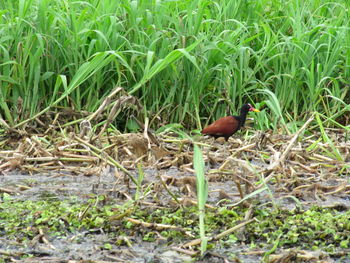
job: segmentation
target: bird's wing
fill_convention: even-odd
[[[237,120],[232,116],[228,116],[221,118],[205,128],[202,131],[203,134],[212,134],[221,135],[228,134],[232,134],[237,131],[239,124],[238,120]]]

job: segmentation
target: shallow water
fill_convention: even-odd
[[[175,251],[165,242],[158,241],[154,242],[144,242],[141,236],[130,237],[133,247],[114,245],[116,237],[99,229],[92,232],[78,232],[73,235],[59,238],[52,237],[48,238],[54,249],[49,247],[45,244],[37,243],[33,247],[17,244],[12,240],[7,240],[5,236],[0,238],[0,250],[15,253],[21,252],[33,254],[34,258],[22,262],[39,262],[34,260],[39,258],[41,262],[57,262],[61,260],[80,260],[85,259],[115,262],[189,262],[192,257]],[[126,200],[120,196],[120,192],[126,191],[131,195],[136,191],[134,186],[128,187],[121,179],[116,177],[113,169],[107,169],[99,176],[91,176],[75,175],[64,173],[56,173],[31,175],[12,172],[0,176],[0,182],[1,188],[10,191],[12,196],[18,201],[27,200],[65,200],[74,196],[83,203],[93,194],[105,195],[116,203],[122,203]],[[322,199],[318,199],[311,196],[305,196],[297,203],[294,198],[289,198],[286,193],[274,191],[277,186],[270,184],[269,188],[275,198],[271,199],[270,195],[265,191],[253,197],[263,203],[269,203],[274,202],[283,208],[292,209],[301,204],[305,209],[313,205],[326,206],[333,206],[337,203],[347,209],[350,207],[350,198],[330,195]],[[169,185],[169,189],[180,196],[184,195],[185,183],[194,177],[193,174],[181,171],[173,166],[169,169],[158,171],[154,169],[145,169],[145,177],[144,184],[159,183],[159,173],[166,180],[174,179],[175,183]],[[235,183],[227,178],[214,177],[209,180],[209,194],[208,203],[215,206],[224,196],[234,203],[240,200]],[[246,245],[234,244],[227,249],[212,249],[211,252],[221,255],[228,254],[234,254],[243,262],[259,262],[262,255],[242,255],[242,252],[249,250]],[[224,262],[218,257],[208,254],[201,262]],[[166,205],[172,198],[167,194],[163,194],[161,201]],[[108,249],[103,249],[105,243],[112,244]],[[193,185],[189,184],[190,190],[195,191]],[[137,177],[136,170],[133,175]],[[332,181],[327,183],[331,185]]]

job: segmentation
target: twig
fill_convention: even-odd
[[[0,249],[0,255],[4,255],[8,257],[10,256],[19,257],[27,254],[24,252],[16,252],[8,251]]]
[[[78,141],[84,145],[92,149],[92,154],[101,159],[106,161],[108,163],[117,167],[123,171],[124,173],[128,175],[128,176],[133,182],[136,186],[138,184],[136,179],[134,178],[130,172],[115,160],[111,157],[108,154],[106,158],[103,158],[100,154],[104,153],[103,151],[91,144],[74,135],[74,139]],[[98,152],[99,154],[95,153]]]
[[[12,189],[0,187],[0,193],[4,193],[11,194],[18,192],[14,189]]]
[[[187,236],[194,237],[190,232],[180,227],[171,225],[162,224],[154,223],[150,223],[135,219],[131,218],[126,218],[126,220],[134,224],[143,226],[144,227],[149,228],[153,228],[157,230],[172,229],[172,230],[181,232],[187,235]]]
[[[160,144],[156,136],[155,135],[155,131],[149,127],[148,122],[149,122],[148,118],[146,119],[147,121],[147,125],[146,127],[146,122],[144,124],[141,122],[133,115],[133,118],[141,128],[142,129],[144,130],[144,135],[147,140],[151,139],[152,142],[158,146],[160,145]],[[145,133],[146,131],[147,135]],[[148,136],[149,138],[146,137]]]
[[[24,161],[31,162],[44,162],[57,161],[61,161],[78,162],[95,162],[99,159],[95,157],[52,157],[48,156],[50,157],[27,157],[23,159]]]
[[[256,220],[255,218],[254,218],[247,221],[241,223],[219,234],[215,236],[208,239],[208,242],[215,240],[218,240],[228,235],[229,235],[235,231]],[[188,247],[195,246],[201,244],[202,240],[200,239],[195,239],[183,245],[183,247]]]
[[[89,121],[91,121],[92,120],[101,114],[110,103],[113,97],[118,93],[124,90],[123,89],[122,87],[115,87],[115,89],[111,91],[111,92],[104,100],[98,109],[86,119]]]
[[[86,207],[82,213],[81,214],[80,212],[78,217],[80,221],[84,218],[88,210],[91,208],[92,204],[90,202],[87,207]]]
[[[312,115],[308,120],[299,130],[290,141],[288,145],[278,160],[268,166],[266,170],[260,171],[261,172],[272,171],[284,161],[291,150],[294,144],[299,136],[313,120],[314,119],[314,115]]]
[[[180,205],[181,205],[181,204],[177,198],[174,193],[173,194],[167,186],[165,182],[164,182],[162,177],[160,176],[162,175],[158,175],[159,178],[162,185],[167,192],[175,201],[177,203]]]
[[[232,160],[234,156],[241,151],[247,150],[254,147],[255,145],[255,143],[247,145],[246,145],[239,148],[234,151],[230,156],[232,158],[229,158],[220,166],[218,170],[223,170],[228,163]]]
[[[172,247],[171,249],[180,253],[191,256],[195,256],[200,252],[196,251],[191,251],[176,247]]]
[[[41,236],[42,241],[48,246],[52,249],[55,250],[57,249],[49,242],[45,236],[45,235],[42,229],[39,229],[39,233]]]
[[[228,235],[229,235],[235,231],[241,228],[254,221],[258,221],[254,218],[253,218],[249,220],[241,223],[221,233],[213,237],[215,238],[212,239],[217,240],[218,240]]]

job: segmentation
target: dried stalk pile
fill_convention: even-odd
[[[350,186],[345,175],[350,174],[350,142],[346,142],[343,134],[338,130],[329,130],[328,134],[335,141],[334,146],[342,159],[336,159],[332,153],[333,149],[327,144],[318,139],[322,136],[316,133],[310,136],[276,135],[269,133],[258,132],[246,141],[236,137],[226,143],[201,137],[197,137],[198,142],[202,147],[207,165],[207,172],[209,181],[219,181],[232,180],[236,183],[241,197],[262,187],[262,180],[266,183],[272,180],[278,187],[278,191],[282,191],[295,196],[312,195],[317,198],[321,195],[350,194]],[[152,140],[148,134],[105,134],[94,138],[89,128],[89,137],[80,131],[76,133],[71,132],[65,136],[55,136],[48,134],[24,135],[18,140],[8,137],[2,140],[0,155],[0,171],[5,172],[17,169],[29,173],[66,172],[73,174],[98,175],[108,165],[115,166],[119,172],[129,175],[132,180],[138,163],[142,163],[143,167],[155,168],[159,170],[175,166],[183,171],[192,172],[192,142],[178,137],[174,134],[168,133],[157,136],[152,134]],[[183,179],[174,179],[176,184],[186,183],[194,185],[195,180]]]
[[[7,127],[7,132],[0,141],[0,171],[5,172],[17,169],[29,173],[61,172],[73,174],[98,175],[108,166],[114,166],[119,174],[125,175],[136,184],[137,165],[163,170],[174,166],[183,171],[193,173],[193,141],[179,136],[175,133],[167,132],[156,134],[148,127],[149,121],[147,117],[142,123],[135,117],[144,133],[120,134],[108,132],[108,127],[117,115],[123,111],[134,113],[142,112],[142,106],[136,98],[127,94],[122,88],[116,87],[94,113],[76,113],[61,111],[57,114],[46,112],[13,128]],[[230,181],[235,183],[241,199],[253,192],[265,187],[266,183],[271,183],[276,187],[275,192],[282,192],[295,197],[312,196],[317,199],[327,195],[340,194],[345,195],[350,193],[350,186],[346,177],[350,172],[350,143],[347,139],[343,130],[338,129],[326,129],[328,142],[323,134],[316,132],[306,135],[306,129],[313,119],[312,116],[295,135],[279,135],[260,131],[251,137],[243,139],[238,135],[227,143],[215,141],[198,135],[193,140],[200,145],[204,153],[209,181]],[[195,185],[194,177],[188,176],[182,178],[163,178],[165,182],[175,185]],[[67,123],[67,116],[74,117],[75,121]],[[28,125],[34,122],[36,127]],[[99,124],[92,128],[95,123]]]

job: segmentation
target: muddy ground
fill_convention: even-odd
[[[139,209],[159,208],[196,207],[196,188],[192,160],[192,144],[188,140],[168,135],[164,136],[159,144],[152,142],[141,134],[129,136],[109,138],[112,144],[105,153],[128,171],[129,175],[113,166],[106,156],[93,154],[94,150],[79,140],[68,140],[59,144],[43,142],[41,136],[17,142],[17,151],[4,150],[0,152],[2,172],[0,176],[0,193],[5,193],[11,197],[11,202],[37,201],[44,200],[66,201],[74,197],[76,202],[84,207],[92,196],[104,196],[103,204],[121,205],[133,200],[139,190],[131,180],[130,176],[137,179],[140,175],[140,168],[137,163],[142,164],[142,198],[136,203]],[[292,211],[296,209],[309,210],[312,206],[333,208],[342,213],[350,208],[350,191],[349,176],[350,144],[343,135],[337,131],[329,131],[331,137],[338,142],[333,145],[318,139],[322,137],[317,133],[306,136],[287,136],[257,133],[246,138],[239,137],[231,138],[228,143],[205,138],[199,141],[205,160],[206,174],[209,183],[208,210],[225,206],[233,208],[241,206],[254,211],[255,207],[277,207],[282,210]],[[219,240],[211,243],[216,244],[208,250],[204,258],[198,256],[198,246],[185,246],[189,242],[198,237],[198,232],[179,240],[166,238],[155,228],[160,226],[147,226],[141,223],[138,227],[143,231],[127,232],[127,242],[119,243],[120,237],[101,228],[95,228],[82,231],[73,231],[64,236],[55,237],[47,233],[41,233],[41,237],[37,240],[8,239],[5,232],[0,228],[0,254],[5,262],[60,262],[88,260],[95,262],[188,262],[192,261],[213,262],[260,262],[272,246],[253,247],[243,238],[224,246]],[[319,248],[313,251],[297,244],[287,248],[279,247],[271,252],[268,262],[350,262],[348,248],[336,248],[334,253],[328,253]],[[143,239],[146,232],[154,232],[157,237],[150,242]],[[236,224],[253,217],[247,211],[243,219]],[[214,235],[225,230],[223,225],[216,233],[207,233]],[[72,159],[79,159],[79,164]]]
[[[38,243],[31,247],[28,247],[22,244],[15,244],[7,240],[4,235],[1,239],[0,249],[14,255],[21,252],[40,256],[42,261],[49,262],[55,262],[59,260],[81,260],[85,259],[118,262],[180,262],[191,261],[191,256],[180,253],[161,241],[157,242],[144,242],[141,237],[136,236],[132,238],[134,244],[132,248],[115,246],[111,249],[106,250],[102,249],[104,244],[112,240],[109,234],[96,230],[95,234],[88,231],[76,233],[63,239],[50,239],[50,242],[54,248]],[[98,176],[71,175],[53,172],[52,174],[31,175],[14,172],[3,174],[0,178],[0,183],[3,188],[12,191],[14,198],[19,201],[28,200],[34,201],[52,199],[65,200],[73,196],[78,197],[77,201],[84,204],[89,195],[94,194],[107,196],[114,203],[120,203],[125,202],[125,199],[120,197],[120,193],[126,190],[126,187],[122,185],[116,185],[116,178],[114,172],[107,171]],[[210,202],[218,201],[216,191],[219,189],[229,193],[233,186],[232,182],[228,184],[223,182],[213,182],[210,186],[210,190],[214,191],[210,198]],[[186,178],[194,175],[183,172],[174,167],[160,173],[166,176],[177,178]],[[153,182],[157,182],[157,171],[148,169],[145,171],[147,183]],[[256,262],[256,256],[245,256],[244,262]],[[244,245],[230,248],[230,252],[240,251],[246,247]],[[30,189],[22,190],[19,187],[30,184]],[[171,200],[165,194],[162,201],[166,203]],[[31,262],[40,259],[37,258],[25,260]],[[250,257],[251,261],[247,261]]]

